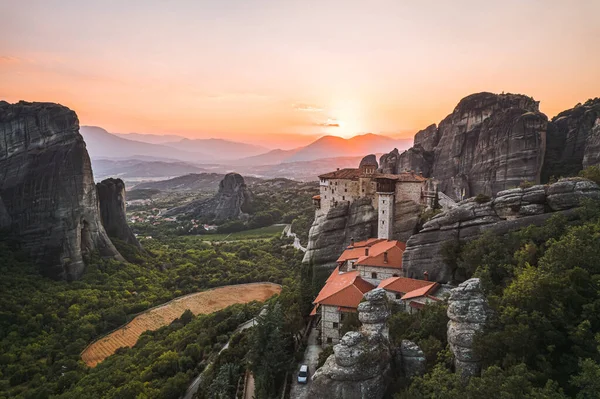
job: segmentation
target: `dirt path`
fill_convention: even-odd
[[[253,301],[263,301],[281,292],[281,286],[271,283],[253,283],[221,287],[188,295],[178,298],[140,314],[127,324],[94,342],[87,347],[82,353],[82,360],[90,367],[94,367],[121,347],[133,347],[140,336],[144,331],[157,329],[169,324],[180,316],[185,310],[190,309],[194,315],[211,313],[235,304],[247,303]]]

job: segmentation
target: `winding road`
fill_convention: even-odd
[[[301,245],[300,239],[298,238],[296,234],[291,231],[291,224],[287,224],[282,233],[282,238],[284,234],[288,237],[294,237],[294,240],[293,247],[303,252],[307,252],[307,249]]]

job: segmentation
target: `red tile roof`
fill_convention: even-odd
[[[437,283],[429,281],[409,278],[403,277],[392,277],[384,280],[379,284],[378,288],[384,288],[385,290],[405,294],[407,294],[419,289],[426,287],[431,287]]]
[[[384,241],[386,239],[374,238],[369,238],[369,239],[357,242],[354,243],[354,245],[350,245],[347,247],[348,249],[353,248],[370,246],[378,242]]]
[[[315,305],[309,315],[310,316],[315,316],[319,307],[318,303],[317,305]]]
[[[362,299],[364,294],[376,287],[361,278],[356,271],[339,274],[339,268],[336,268],[327,280],[326,285],[322,288],[317,297],[313,302],[315,304],[337,306],[343,308],[356,308]]]
[[[433,293],[438,287],[440,285],[437,283],[432,283],[431,285],[422,287],[414,290],[407,293],[400,299],[405,300],[406,300],[419,297],[426,296]]]
[[[319,200],[321,199],[320,195],[316,195],[312,197],[312,199]]]
[[[327,173],[317,176],[321,179],[350,179],[354,180],[359,178],[360,174],[360,170],[357,168],[346,168]]]
[[[369,254],[361,256],[356,262],[356,265],[381,267],[402,269],[402,256],[406,248],[406,244],[402,242],[394,240],[386,240],[374,244],[369,249]],[[387,262],[385,259],[385,253],[387,253]]]

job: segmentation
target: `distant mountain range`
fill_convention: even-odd
[[[161,161],[182,161],[201,165],[219,163],[225,165],[240,165],[255,166],[307,161],[329,158],[362,156],[371,153],[385,153],[397,148],[401,151],[410,147],[412,140],[408,139],[399,140],[377,134],[364,134],[347,139],[334,136],[324,136],[306,146],[290,150],[269,150],[265,146],[243,143],[220,139],[189,139],[174,135],[157,135],[133,133],[127,134],[112,134],[99,127],[83,126],[79,129],[86,142],[91,158],[118,159],[141,159]]]
[[[191,173],[197,173],[208,172],[208,169],[192,164],[178,161],[172,162],[135,159],[116,160],[112,159],[92,159],[92,165],[96,181],[109,177],[118,177],[122,179],[131,179],[167,177],[179,176]]]

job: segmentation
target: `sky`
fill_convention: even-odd
[[[345,137],[368,132],[406,138],[449,114],[461,98],[479,91],[523,93],[540,100],[540,110],[550,116],[600,94],[600,0],[476,0],[431,1],[243,0],[196,1],[122,0],[0,0],[0,101],[52,101],[75,109],[82,125],[95,125],[117,133],[175,134],[193,138],[217,137],[284,148],[305,144],[317,136],[329,134]]]

